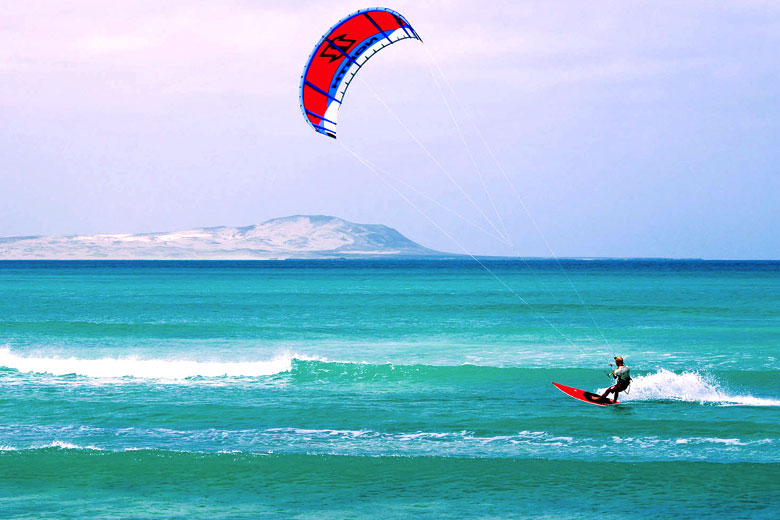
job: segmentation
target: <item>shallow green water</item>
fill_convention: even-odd
[[[469,262],[339,262],[0,262],[0,516],[11,518],[145,518],[367,517],[614,518],[626,516],[611,494],[615,489],[638,517],[773,518],[780,504],[780,262],[563,261],[565,274],[554,261],[487,263],[528,305]],[[635,380],[620,407],[600,408],[575,401],[554,389],[551,380],[586,389],[605,388],[612,354],[625,355]]]

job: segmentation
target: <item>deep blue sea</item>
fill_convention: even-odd
[[[483,260],[494,276],[472,261],[344,261],[178,262],[0,262],[0,518],[523,518],[555,519],[696,518],[777,518],[780,510],[780,262],[589,260]],[[553,381],[588,390],[605,389],[614,355],[623,355],[635,379],[617,407],[599,407],[573,400],[550,385]]]

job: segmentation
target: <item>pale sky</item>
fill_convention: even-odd
[[[0,1],[0,236],[55,234],[137,233],[222,225],[246,225],[291,214],[326,214],[356,222],[387,224],[427,247],[462,253],[454,238],[473,254],[550,256],[545,239],[558,256],[780,258],[780,2],[760,0],[611,2],[395,1],[384,5],[403,13],[425,41],[402,41],[379,52],[366,64],[350,87],[339,116],[339,140],[390,175],[413,207],[333,140],[314,132],[304,121],[298,102],[300,75],[313,46],[332,23],[367,4],[350,1],[165,1]],[[480,140],[482,134],[533,217],[540,234]],[[438,88],[437,66],[458,97]],[[495,240],[483,212],[510,240]],[[396,116],[417,137],[423,149],[396,120]]]

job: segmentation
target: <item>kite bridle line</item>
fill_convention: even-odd
[[[378,170],[352,150],[346,147],[342,141],[337,139],[348,151],[365,166],[377,175],[418,212],[422,215],[462,250],[508,289],[554,330],[583,353],[587,354],[581,347],[538,311],[526,300],[507,284],[503,279],[490,269],[450,234],[445,231],[438,223],[414,204],[394,186],[390,185],[385,177],[380,174]],[[479,212],[484,219],[499,233],[498,229],[492,221],[482,209],[456,180],[453,176],[385,101],[372,86],[362,77],[360,82],[365,84],[377,100],[388,112],[391,116],[423,151],[452,184],[456,187]],[[519,255],[516,255],[531,271],[547,292],[552,294],[542,282],[538,274],[530,265],[526,258]],[[513,242],[509,239],[501,241],[516,252]],[[477,173],[482,180],[483,186],[487,191],[487,185],[480,171],[477,167]],[[585,337],[595,345],[599,342],[585,333]],[[454,124],[457,125],[455,117],[445,99]],[[556,261],[561,269],[560,263],[556,256]],[[388,178],[391,175],[384,173]],[[469,147],[464,141],[464,146]]]
[[[493,238],[500,243],[506,245],[510,245],[504,239],[487,229],[442,203],[436,199],[422,192],[412,185],[393,175],[386,171],[382,171],[381,174],[408,189],[420,197],[425,199],[458,218],[465,223],[487,235]],[[352,150],[348,150],[351,154],[356,155]],[[339,143],[343,144],[343,142],[339,140]],[[381,179],[387,183],[386,179]],[[372,167],[376,170],[376,166]]]
[[[531,222],[534,229],[542,240],[555,261],[557,266],[576,295],[581,305],[614,357],[614,350],[609,341],[573,282],[561,263],[557,255],[518,191],[502,164],[497,157],[472,117],[468,117],[470,124],[507,184],[508,184],[523,210]],[[437,79],[433,69],[434,67],[462,111],[470,116],[468,108],[463,104],[441,68],[438,64],[429,48],[424,46],[428,59],[428,66],[445,104],[464,144],[468,148],[455,116]],[[469,156],[472,156],[469,148]],[[512,249],[517,253],[513,245]],[[480,178],[483,178],[480,171]]]
[[[491,275],[503,286],[516,297],[536,315],[569,343],[587,356],[590,355],[580,345],[573,340],[558,327],[538,311],[524,298],[510,286],[497,274],[486,265],[460,242],[449,233],[431,217],[421,209],[400,190],[396,186],[389,182],[382,172],[381,172],[349,147],[341,140],[336,139],[340,145],[359,162],[379,178],[400,197],[446,237],[454,243],[468,256],[487,272]]]
[[[373,87],[364,80],[360,80],[367,86],[374,96],[385,108],[396,121],[431,160],[436,166],[445,176],[477,210],[489,225],[502,237],[505,244],[509,245],[509,240],[507,239],[479,205],[473,199],[434,155],[411,130],[392,109],[381,97]]]
[[[400,118],[391,107],[387,104],[370,83],[361,77],[361,82],[367,86],[377,100],[434,163],[438,169],[444,173],[446,178],[475,206],[485,220],[497,231],[499,230],[482,209],[465,191],[462,187],[434,155]],[[547,286],[543,283],[539,274],[531,265],[526,258],[520,255],[515,246],[498,211],[493,203],[493,207],[497,214],[504,231],[506,238],[500,241],[515,253],[515,257],[521,260],[537,280],[540,285],[550,296],[554,296]],[[488,197],[493,202],[483,176],[463,136],[462,141],[467,150]],[[445,98],[445,103],[451,115],[453,122],[459,130],[459,126]],[[586,338],[595,344],[598,342],[585,333]],[[495,238],[493,233],[485,233],[491,236]],[[432,79],[436,80],[431,71]],[[448,211],[452,211],[445,207]]]
[[[519,253],[500,213],[497,209],[494,203],[488,187],[481,169],[474,158],[474,155],[461,129],[461,127],[436,75],[431,63],[433,63],[433,57],[429,49],[425,47],[429,60],[426,64],[430,75],[436,85],[438,91],[442,100],[448,111],[451,120],[470,159],[475,171],[479,177],[486,194],[501,225],[508,240],[508,245],[514,254],[513,256],[522,260],[525,265],[534,276],[548,295],[553,296],[552,292],[549,289],[543,282],[538,272],[531,265],[524,256]],[[441,71],[442,78],[448,86],[452,94],[456,101],[463,110],[464,106]],[[588,334],[584,335],[591,341],[597,343]],[[488,145],[482,137],[483,145]],[[469,118],[474,127],[473,118]],[[488,150],[491,154],[493,150]],[[521,199],[521,204],[525,206]]]
[[[407,20],[397,12],[384,8],[362,9],[343,18],[326,33],[312,51],[301,78],[300,103],[305,119],[316,131],[335,138],[336,117],[338,105],[331,112],[331,104],[336,102],[340,105],[347,88],[357,72],[370,57],[389,44],[406,39],[420,39]],[[474,222],[400,179],[379,170],[340,141],[340,145],[362,164],[376,175],[435,227],[559,334],[585,354],[583,349],[553,323],[539,312],[500,276],[474,255],[460,242],[420,208],[396,186],[401,185],[483,233],[509,247],[534,275],[548,294],[553,295],[525,257],[519,254],[474,153],[464,133],[455,111],[462,116],[468,112],[429,50],[425,47],[428,58],[427,67],[446,108],[455,131],[481,184],[492,210],[492,218],[481,206],[379,95],[375,89],[366,83],[373,95],[448,180],[476,210],[481,218]],[[520,195],[516,187],[473,120],[469,118],[471,125],[505,181],[509,186],[569,284],[606,345],[611,348],[607,338]],[[328,90],[318,78],[333,72],[319,60],[316,69],[321,72],[308,77],[315,56],[329,58],[331,63],[336,59],[346,60],[349,69],[341,68],[346,76],[337,75],[338,88],[334,82]],[[307,87],[317,94],[332,100],[323,107],[316,94],[308,102],[304,95]],[[334,37],[333,32],[341,26],[355,31],[351,39],[345,34]],[[365,32],[357,18],[368,20],[376,30]],[[441,83],[446,86],[457,106],[454,110]],[[330,45],[324,48],[332,54],[316,54],[324,42]],[[379,43],[372,35],[369,41],[366,33],[383,38],[389,43]],[[348,47],[358,41],[364,42],[354,48],[354,56]],[[594,344],[599,343],[585,332],[584,337]],[[350,44],[342,48],[341,40]],[[481,226],[482,218],[488,227]],[[391,184],[388,179],[393,180],[397,185]]]

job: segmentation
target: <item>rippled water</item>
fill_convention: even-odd
[[[12,518],[154,517],[179,518],[334,517],[383,517],[618,518],[626,515],[607,498],[614,488],[639,516],[698,518],[774,518],[780,500],[780,262],[563,261],[566,273],[587,305],[585,309],[555,261],[491,261],[487,265],[531,305],[526,305],[473,263],[464,262],[316,262],[0,262],[0,516]],[[620,406],[603,408],[578,402],[555,390],[552,381],[590,390],[606,388],[612,355],[624,355],[635,379]]]

